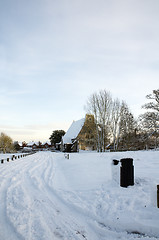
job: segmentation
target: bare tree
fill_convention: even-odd
[[[146,98],[152,100],[152,101],[143,105],[142,108],[149,109],[159,112],[159,89],[155,90],[153,90],[153,93],[146,96]]]
[[[119,141],[119,139],[123,138],[123,136],[126,137],[126,134],[131,134],[129,133],[133,131],[134,123],[133,115],[131,114],[129,109],[126,103],[124,102],[121,103],[118,99],[113,100],[111,94],[105,90],[101,90],[99,93],[95,93],[90,96],[85,107],[86,111],[94,115],[96,124],[96,142],[97,150],[100,151],[105,151],[106,147],[108,144],[113,142],[114,148],[114,150],[117,150]]]
[[[134,118],[132,113],[131,113],[127,104],[123,101],[122,102],[120,110],[120,118],[118,131],[117,146],[120,139],[120,146],[127,148],[131,147],[130,146],[130,145],[132,146],[134,139],[133,139],[135,134],[136,124],[136,122]]]
[[[158,133],[159,127],[159,113],[157,112],[147,112],[139,116],[140,121],[140,125],[145,133],[146,131],[146,136],[145,141],[147,145],[151,145],[154,144],[154,147],[157,148],[158,143],[159,131]],[[155,142],[154,140],[155,138]]]
[[[113,144],[114,150],[116,150],[118,146],[118,141],[120,133],[120,129],[119,124],[120,126],[121,109],[121,104],[119,100],[117,99],[115,100],[114,101],[112,107],[111,122],[111,128],[113,140]]]
[[[98,93],[99,94],[96,93],[92,94],[89,98],[87,102],[86,109],[88,113],[94,114],[96,125],[96,134],[97,150],[100,151],[105,151],[105,147],[107,142],[107,136],[109,133],[111,114],[112,102],[112,98],[110,94],[110,93],[105,90],[103,90]]]
[[[110,132],[110,123],[112,111],[113,101],[111,96],[110,93],[105,90],[99,92],[98,99],[99,118],[100,120],[99,124],[101,128],[101,139],[102,151],[105,151],[105,149],[107,138]]]
[[[140,115],[140,122],[143,128],[147,133],[148,138],[155,136],[155,147],[157,147],[157,140],[159,133],[159,89],[155,90],[153,90],[152,94],[147,95],[146,98],[152,100],[150,102],[143,105],[142,108],[150,110],[144,114]]]

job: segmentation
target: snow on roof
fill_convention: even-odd
[[[84,124],[85,120],[85,118],[82,118],[82,119],[75,121],[74,120],[70,127],[66,133],[63,137],[62,140],[63,138],[63,142],[64,144],[68,143],[72,143],[72,141],[71,140],[76,138],[81,130]]]
[[[35,143],[35,145],[39,145],[39,142],[35,142],[34,141],[30,142],[26,145],[29,146],[33,146]]]
[[[50,145],[51,145],[51,143],[48,139],[48,141],[46,141],[42,143],[39,141],[35,141],[37,142],[33,141],[30,142],[26,145],[29,146],[33,146],[34,144],[38,146],[39,146],[39,142],[40,143],[43,145],[47,144]]]
[[[49,140],[45,142],[43,142],[43,146],[44,145],[46,144],[51,145],[51,142]]]
[[[34,144],[33,140],[32,142],[27,143],[28,146],[32,146]]]

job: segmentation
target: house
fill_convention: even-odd
[[[29,151],[32,150],[40,150],[47,149],[51,149],[52,146],[50,141],[45,141],[47,142],[42,143],[39,141],[36,142],[32,141],[27,143],[25,142],[19,142],[16,144],[17,146],[20,150],[24,150],[24,147],[26,151],[29,150]]]
[[[70,127],[66,133],[62,138],[61,145],[61,150],[65,152],[76,152],[80,149],[81,150],[95,150],[96,148],[96,127],[95,123],[94,116],[90,114],[86,114],[85,118],[83,118],[77,121],[73,121],[73,122]]]
[[[32,141],[28,143],[27,146],[28,147],[29,147],[35,150],[42,148],[42,143],[40,141],[36,142]]]
[[[38,148],[38,144],[39,146],[38,142],[36,142],[32,141],[28,143],[27,146],[28,147],[32,148],[33,149]]]
[[[16,149],[20,150],[27,146],[27,145],[25,141],[23,142],[18,142],[18,141],[14,143],[16,147]]]
[[[60,151],[61,145],[61,141],[60,143],[56,143],[55,145],[55,149],[58,151]]]
[[[51,146],[51,142],[49,141],[47,141],[42,144],[42,148],[47,149],[49,149]]]

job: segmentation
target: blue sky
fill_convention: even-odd
[[[159,0],[57,0],[0,0],[0,108],[1,112],[0,121],[0,132],[4,132],[11,136],[14,140],[24,141],[37,140],[45,141],[49,138],[53,130],[58,129],[62,129],[67,130],[73,120],[77,120],[84,117],[85,113],[84,106],[89,96],[94,92],[104,89],[111,92],[114,98],[118,97],[121,100],[125,100],[136,117],[141,111],[141,105],[146,102],[146,95],[159,88],[159,16]]]

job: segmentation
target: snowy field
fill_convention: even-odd
[[[41,152],[13,161],[0,164],[0,240],[58,240],[62,239],[69,240],[114,240],[119,239],[124,240],[135,239],[150,240],[159,239],[159,208],[157,208],[157,184],[159,184],[159,151],[137,151],[139,152],[105,153],[95,153],[89,152],[71,153],[69,159],[65,158],[63,153]],[[127,188],[120,187],[118,182],[117,175],[112,174],[112,159],[120,159],[125,157],[130,157],[134,159],[135,177],[135,185]],[[0,155],[0,160],[5,156]]]

